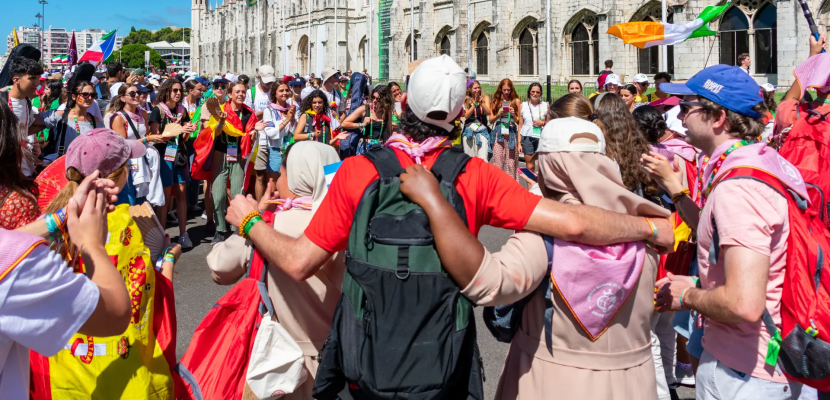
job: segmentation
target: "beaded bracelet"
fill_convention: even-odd
[[[240,223],[239,227],[239,233],[243,238],[247,238],[247,235],[245,233],[244,229],[251,219],[255,217],[261,217],[261,215],[259,211],[253,211],[244,217]]]
[[[683,299],[685,294],[690,288],[691,287],[687,287],[681,292],[679,300],[680,306],[685,309],[692,310],[689,308],[685,306]]]
[[[250,231],[257,222],[263,221],[261,217],[257,215],[250,219],[248,223],[244,226],[243,230],[243,234],[242,236],[247,239],[249,236]]]

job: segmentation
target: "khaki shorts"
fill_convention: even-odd
[[[259,145],[259,148],[257,156],[254,167],[256,171],[263,171],[267,169],[269,158],[269,149],[267,145]]]

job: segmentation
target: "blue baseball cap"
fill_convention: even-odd
[[[229,84],[229,80],[228,80],[224,78],[218,78],[213,81],[214,86],[216,84]]]
[[[135,86],[137,90],[138,93],[147,93],[152,91],[146,87],[145,86],[140,84],[136,84]]]
[[[289,82],[289,86],[305,86],[306,82],[304,78],[300,77],[297,77],[295,78]]]
[[[716,65],[702,70],[685,83],[666,83],[660,84],[660,90],[665,93],[683,95],[697,95],[705,98],[723,107],[739,114],[754,118],[761,118],[760,114],[752,109],[763,100],[760,87],[751,76],[738,66]]]

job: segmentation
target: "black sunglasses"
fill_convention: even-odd
[[[83,93],[78,93],[77,96],[79,98],[89,98],[93,99],[97,98],[97,93],[91,92],[93,93],[87,93],[81,92]]]
[[[223,84],[214,84],[214,90],[225,90],[227,87],[227,85]]]
[[[132,98],[134,98],[136,97],[138,93],[136,91],[132,91],[130,92],[126,92],[126,95]]]
[[[685,115],[692,111],[690,108],[693,107],[703,107],[706,105],[705,104],[701,102],[689,101],[680,101],[679,103],[680,109],[680,113]]]

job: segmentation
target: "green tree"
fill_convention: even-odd
[[[104,62],[107,63],[118,60],[126,67],[131,68],[144,68],[144,57],[145,51],[150,51],[150,63],[157,68],[162,69],[166,69],[166,63],[161,57],[159,53],[144,44],[131,44],[120,47],[121,48],[113,52],[110,57]]]
[[[124,46],[132,44],[141,44],[145,45],[153,42],[153,33],[148,30],[144,29],[137,30],[132,30],[123,40],[122,45]]]

